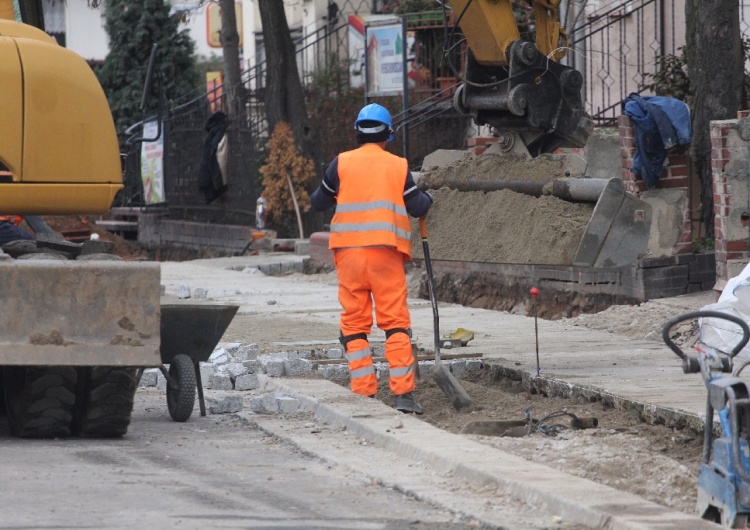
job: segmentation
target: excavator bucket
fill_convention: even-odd
[[[634,263],[640,254],[646,253],[648,247],[652,217],[651,205],[626,193],[620,179],[612,178],[607,183],[599,197],[580,244],[576,252],[573,264],[577,266],[604,267],[614,267]]]
[[[139,263],[107,261],[25,260],[0,261],[0,294],[4,307],[0,320],[0,365],[115,366],[159,366],[160,362],[160,271],[158,263]]]

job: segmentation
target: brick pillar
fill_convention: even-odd
[[[668,189],[680,190],[684,195],[685,199],[682,203],[680,214],[680,235],[673,248],[675,254],[692,253],[692,232],[689,207],[688,194],[689,173],[688,166],[689,159],[688,154],[689,146],[677,146],[668,150],[662,173],[656,185],[655,190]],[[649,192],[644,180],[632,172],[633,162],[636,152],[635,130],[632,122],[628,116],[622,115],[618,119],[622,165],[622,178],[625,190],[629,193],[638,198]]]
[[[743,140],[740,132],[748,126],[735,120],[711,121],[711,159],[714,213],[714,241],[716,258],[717,280],[724,281],[740,273],[750,259],[750,248],[748,241],[750,226],[750,212],[748,184],[748,150],[750,146],[747,140]],[[737,118],[747,121],[748,111],[740,111]]]

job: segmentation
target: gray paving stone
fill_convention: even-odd
[[[333,348],[326,350],[325,355],[328,359],[342,359],[343,357],[343,349],[339,348]]]
[[[301,405],[299,400],[290,396],[282,395],[277,397],[278,409],[280,413],[285,414],[294,414],[299,411]]]
[[[261,387],[260,383],[258,373],[251,373],[239,376],[235,381],[235,390],[241,391],[246,390],[254,390]]]
[[[177,287],[177,291],[176,296],[181,299],[186,299],[191,298],[191,292],[190,287],[186,284],[181,284]]]
[[[313,363],[307,359],[299,358],[295,359],[288,359],[284,361],[284,374],[288,376],[297,376],[312,373]]]
[[[143,371],[139,384],[140,387],[154,387],[157,385],[157,381],[159,370],[157,369],[148,369]]]
[[[196,288],[193,297],[196,299],[207,299],[208,297],[208,290],[204,288]]]
[[[199,365],[200,376],[205,388],[209,389],[213,387],[211,387],[211,379],[215,373],[216,370],[213,364],[202,362]]]
[[[268,360],[263,364],[264,372],[268,375],[272,377],[280,377],[284,376],[285,361],[282,359],[277,360]]]
[[[246,360],[242,362],[243,366],[247,369],[247,373],[253,374],[258,373],[263,373],[263,367],[260,361],[256,359],[252,359],[250,360]]]
[[[230,376],[216,373],[212,376],[210,380],[210,388],[214,390],[232,390],[233,386],[232,381]]]
[[[208,412],[211,414],[221,414],[238,412],[243,409],[243,399],[241,395],[227,395],[220,398],[208,398]]]
[[[251,401],[251,410],[258,414],[276,414],[279,410],[279,405],[275,394],[271,393],[265,393],[254,397]]]

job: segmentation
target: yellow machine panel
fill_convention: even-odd
[[[3,49],[0,67],[12,75],[0,82],[0,86],[4,87],[2,108],[15,109],[8,115],[16,117],[15,121],[4,120],[0,125],[0,158],[11,171],[11,180],[0,183],[0,212],[32,214],[103,213],[109,209],[117,191],[123,187],[118,142],[113,120],[106,98],[92,70],[80,56],[58,45],[52,38],[36,28],[11,21],[0,20],[0,45]],[[22,77],[19,84],[17,73],[14,91],[12,71],[19,72]]]
[[[11,171],[20,173],[22,169],[22,136],[20,132],[23,128],[23,107],[18,103],[22,101],[22,75],[20,61],[15,43],[12,39],[0,37],[0,95],[0,116],[2,116],[2,128],[3,134],[0,134],[0,162]],[[13,131],[17,131],[14,135]]]

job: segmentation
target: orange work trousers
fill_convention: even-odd
[[[358,334],[370,334],[373,322],[373,301],[378,328],[386,331],[398,328],[405,330],[410,329],[410,316],[407,304],[407,290],[403,254],[393,248],[365,247],[335,250],[334,257],[339,283],[339,300],[343,309],[340,320],[341,333],[345,337]],[[396,332],[387,337],[385,345],[385,354],[389,367],[390,388],[394,395],[409,393],[415,388],[413,357],[410,338],[406,333]],[[359,338],[347,342],[345,353],[350,371],[352,392],[367,396],[377,394],[377,379],[372,360],[372,352],[366,339]]]

